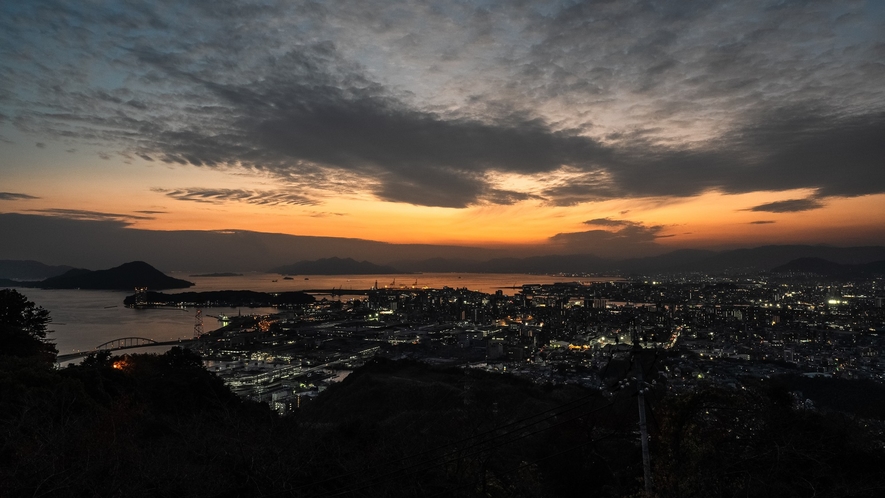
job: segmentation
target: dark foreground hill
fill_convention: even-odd
[[[93,271],[82,269],[74,269],[56,277],[49,278],[38,283],[34,286],[47,289],[79,289],[102,290],[131,290],[138,287],[144,287],[155,290],[186,288],[195,285],[191,282],[170,277],[161,272],[147,263],[140,261],[126,263],[110,269]]]
[[[642,496],[642,468],[636,433],[636,398],[624,390],[608,396],[571,386],[540,386],[506,375],[459,369],[440,369],[409,362],[376,361],[359,370],[283,419],[271,413],[267,406],[238,399],[189,352],[175,349],[164,355],[92,356],[80,365],[58,371],[23,358],[0,357],[0,430],[4,431],[6,451],[0,457],[0,496],[30,496],[35,490],[57,496],[272,496],[323,497],[327,496],[600,497]],[[707,388],[680,397],[650,395],[654,490],[660,498],[723,496],[807,496],[812,486],[819,496],[879,496],[885,482],[879,470],[885,461],[881,438],[851,419],[793,408],[787,393],[761,385],[743,390]]]
[[[410,361],[373,360],[311,400],[306,395],[290,417],[280,418],[263,405],[236,397],[221,380],[203,368],[200,356],[177,347],[162,355],[125,355],[111,358],[109,351],[88,356],[81,364],[57,370],[41,333],[49,317],[13,290],[0,293],[0,496],[264,497],[390,497],[440,496],[475,497],[641,497],[643,472],[638,442],[635,387],[617,389],[630,373],[607,370],[609,390],[595,391],[572,385],[537,384],[514,376],[472,369],[436,368]],[[661,498],[746,496],[787,497],[824,496],[880,497],[885,487],[884,409],[881,386],[870,382],[848,389],[837,378],[820,385],[810,378],[749,380],[739,389],[700,383],[695,391],[671,395],[662,381],[650,387],[647,395],[654,495]],[[834,403],[823,411],[794,406],[796,388],[815,400],[829,392]],[[647,349],[643,363],[653,373],[659,355]],[[311,393],[309,376],[291,383],[294,390]],[[859,419],[832,411],[856,408]],[[9,348],[10,342],[29,343],[36,347]]]

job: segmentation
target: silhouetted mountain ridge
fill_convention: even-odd
[[[821,258],[840,264],[866,264],[885,259],[885,246],[852,247],[845,248],[824,246],[796,245],[773,245],[753,248],[720,251],[689,249],[682,249],[655,256],[618,260],[607,259],[587,254],[539,256],[523,258],[500,258],[483,261],[451,260],[440,258],[390,262],[393,266],[415,272],[476,272],[499,273],[618,273],[633,274],[701,272],[707,273],[740,272],[752,273],[766,271],[800,258]]]
[[[146,287],[153,290],[174,289],[192,287],[193,283],[166,275],[147,263],[140,261],[135,261],[105,270],[92,271],[83,269],[73,269],[59,276],[44,280],[34,286],[47,289],[79,289],[102,290],[131,290],[137,287]]]
[[[396,268],[374,264],[367,261],[357,261],[351,258],[343,258],[333,257],[331,258],[324,258],[313,261],[301,261],[293,264],[281,266],[269,270],[269,272],[287,275],[353,275],[376,274],[388,274],[401,273]]]
[[[379,274],[466,272],[477,273],[528,273],[551,274],[560,273],[639,274],[703,272],[713,274],[727,272],[753,273],[771,270],[803,258],[816,258],[840,265],[873,265],[863,271],[874,271],[875,265],[885,261],[885,246],[843,247],[801,245],[782,245],[720,251],[689,249],[681,249],[654,256],[621,260],[608,259],[588,254],[554,255],[500,258],[481,260],[435,257],[422,260],[412,259],[390,261],[386,264],[336,257],[308,260],[267,270],[273,273],[311,275]],[[46,285],[65,286],[52,288],[100,288],[131,289],[130,281],[95,284],[87,282],[73,283],[70,278],[78,276],[88,279],[98,278],[105,279],[108,275],[86,277],[89,270],[79,269],[46,281]],[[12,287],[44,287],[43,282],[24,282],[5,280],[0,276],[0,285]],[[193,285],[177,279],[178,284],[161,283],[164,287],[147,286],[152,289],[179,288]]]
[[[841,264],[820,258],[808,257],[810,258],[799,258],[772,269],[771,273],[804,274],[811,274],[823,276],[848,278],[851,277],[868,277],[885,274],[885,260],[876,261],[863,264]]]
[[[60,275],[74,268],[66,265],[51,266],[34,260],[0,260],[0,279],[31,281],[37,281]]]

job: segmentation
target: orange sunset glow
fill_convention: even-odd
[[[857,246],[885,244],[885,129],[880,30],[885,15],[880,4],[795,6],[796,12],[757,12],[751,2],[729,2],[703,8],[635,9],[629,1],[608,5],[531,2],[488,12],[483,5],[441,3],[436,10],[357,3],[318,14],[298,3],[226,18],[184,4],[165,10],[124,13],[144,29],[127,30],[97,15],[87,37],[72,37],[80,21],[62,22],[51,36],[41,30],[45,12],[25,6],[13,7],[16,23],[5,22],[0,64],[6,79],[0,80],[0,215],[6,228],[29,240],[26,230],[102,231],[102,248],[115,241],[113,234],[250,232],[318,238],[353,239],[426,249],[428,258],[442,256],[448,249],[511,257],[578,253],[616,259],[652,256],[679,249],[719,249],[794,244]],[[0,258],[26,258],[29,245],[0,250]],[[355,246],[326,256],[360,256]],[[180,19],[200,19],[199,29]]]

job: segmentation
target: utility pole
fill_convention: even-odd
[[[650,497],[652,496],[652,481],[649,449],[648,442],[648,433],[646,419],[646,413],[644,395],[646,388],[643,376],[643,371],[641,355],[642,349],[639,340],[639,335],[634,324],[632,337],[633,341],[633,357],[636,362],[637,396],[638,400],[639,420],[644,476],[645,494]]]

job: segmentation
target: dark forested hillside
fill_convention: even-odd
[[[373,360],[283,419],[264,405],[240,399],[203,366],[199,355],[176,347],[163,355],[127,355],[93,354],[78,365],[54,369],[54,348],[46,340],[47,315],[15,291],[4,291],[0,298],[0,337],[22,347],[0,349],[0,496],[162,496],[410,497],[419,496],[514,497],[642,497],[642,459],[638,444],[635,388],[626,385],[628,369],[607,372],[610,389],[594,391],[571,385],[540,385],[509,375],[462,368],[438,368],[411,361]],[[737,389],[704,385],[692,392],[674,396],[660,381],[647,395],[654,497],[787,496],[882,496],[885,484],[880,470],[885,462],[882,411],[872,411],[857,419],[832,410],[818,411],[796,403],[797,386],[815,396],[840,387],[787,378],[784,382],[764,380]]]

